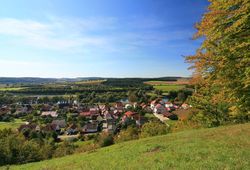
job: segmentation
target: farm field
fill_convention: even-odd
[[[153,86],[154,88],[155,89],[163,91],[163,92],[176,91],[180,90],[185,88],[185,85],[173,85],[175,84],[171,85],[166,85],[168,84],[164,85],[155,85]]]
[[[3,91],[16,91],[21,90],[26,88],[23,87],[0,87],[0,92]]]
[[[175,81],[150,81],[144,82],[145,84],[154,85],[185,85],[189,84],[188,80],[179,80]]]
[[[18,128],[20,125],[26,123],[24,122],[23,121],[19,119],[15,119],[14,121],[10,122],[0,122],[0,130],[4,129],[5,128],[9,129],[9,128],[14,130]]]
[[[31,163],[23,165],[9,166],[9,170],[36,170],[45,169],[49,170],[86,169],[113,169],[192,169],[250,169],[250,164],[249,160],[250,154],[250,123],[246,124],[241,124],[214,128],[185,131],[166,135],[148,138],[116,144],[112,146],[95,150],[95,151],[78,154],[35,163]],[[6,167],[2,167],[4,170]]]
[[[87,81],[83,81],[75,82],[75,84],[82,85],[97,85],[102,83],[106,81],[107,80],[89,80]]]

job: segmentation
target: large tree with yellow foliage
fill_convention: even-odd
[[[203,16],[201,22],[196,24],[197,32],[194,36],[195,39],[199,38],[203,38],[204,40],[201,46],[197,50],[195,55],[189,56],[186,57],[186,61],[192,64],[191,68],[194,69],[193,82],[196,88],[194,95],[190,99],[194,106],[199,109],[204,117],[211,120],[212,123],[219,124],[224,121],[231,120],[249,120],[250,110],[250,0],[209,0],[210,2],[207,12]]]

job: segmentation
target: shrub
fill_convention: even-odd
[[[131,127],[126,128],[128,129],[123,130],[118,134],[116,135],[114,141],[115,139],[115,143],[123,142],[126,141],[138,139],[138,132],[137,128]]]
[[[107,133],[103,132],[104,133],[99,134],[95,140],[96,143],[101,147],[109,146],[110,145],[114,144],[114,140],[112,136],[113,135],[111,135]]]
[[[70,142],[66,141],[65,140],[62,144],[57,147],[53,156],[56,157],[60,157],[72,154],[74,153],[76,146],[75,146]]]
[[[164,124],[163,123],[154,121],[155,122],[151,122],[145,123],[142,127],[140,136],[141,138],[153,136],[168,134],[167,133],[169,130],[169,128]]]

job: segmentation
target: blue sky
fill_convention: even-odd
[[[193,41],[191,36],[195,33],[194,24],[200,20],[208,4],[207,0],[1,0],[0,13],[0,77],[6,76],[17,77],[84,77],[91,76],[114,77],[151,77],[174,76],[190,76],[191,72],[187,70],[188,66],[184,61],[183,55],[189,55],[194,53],[196,49],[200,45],[201,41]]]

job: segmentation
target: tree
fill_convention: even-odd
[[[211,117],[220,123],[220,121],[227,121],[232,119],[241,120],[249,120],[250,110],[250,47],[250,5],[249,0],[209,0],[210,2],[207,13],[205,13],[200,23],[196,24],[197,32],[194,36],[195,39],[202,37],[204,40],[202,44],[195,55],[189,56],[186,57],[186,61],[192,64],[191,69],[194,69],[194,74],[192,82],[195,86],[195,92],[191,98],[189,99],[192,104],[203,112],[204,116]],[[230,110],[223,113],[223,120],[220,120],[221,116],[221,112],[218,111],[221,105],[228,107],[223,109]],[[216,117],[220,114],[219,118]]]
[[[135,91],[129,91],[128,94],[128,100],[131,102],[137,102],[138,99]]]

